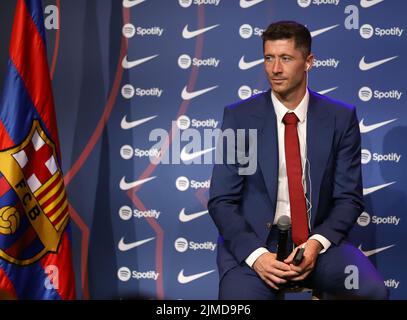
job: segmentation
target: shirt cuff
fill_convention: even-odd
[[[245,261],[251,269],[254,263],[257,259],[261,255],[264,253],[270,252],[266,249],[267,248],[261,247],[251,253],[245,260]]]
[[[323,247],[323,249],[318,253],[321,254],[323,253],[327,251],[331,245],[331,243],[328,239],[323,236],[319,234],[316,234],[312,236],[308,239],[313,239],[318,241],[319,242],[320,242]]]

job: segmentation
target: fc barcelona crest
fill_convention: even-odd
[[[69,220],[68,203],[61,171],[57,159],[55,146],[42,128],[38,120],[34,120],[29,134],[21,144],[12,148],[0,152],[0,257],[9,262],[20,265],[27,265],[35,262],[49,252],[56,252],[63,232]]]

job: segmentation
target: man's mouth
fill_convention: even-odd
[[[272,78],[272,81],[275,82],[282,82],[286,80],[285,78]]]

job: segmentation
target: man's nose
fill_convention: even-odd
[[[274,74],[277,74],[282,72],[282,67],[281,63],[277,58],[274,62],[273,66],[272,71]]]

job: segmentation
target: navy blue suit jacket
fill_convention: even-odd
[[[225,108],[222,129],[257,129],[257,169],[253,175],[238,175],[239,164],[227,164],[225,159],[223,164],[215,164],[212,175],[208,210],[220,233],[217,256],[220,278],[231,268],[239,264],[245,263],[245,259],[256,249],[265,246],[269,230],[266,224],[274,221],[277,195],[279,158],[278,153],[277,121],[269,90],[254,97]],[[345,238],[363,210],[363,201],[361,167],[361,145],[358,121],[354,107],[318,94],[310,90],[310,97],[307,115],[307,153],[311,185],[307,180],[307,192],[312,188],[311,199],[310,234],[319,234],[331,241],[332,245],[337,245]],[[218,142],[218,148],[222,148],[221,138]]]

